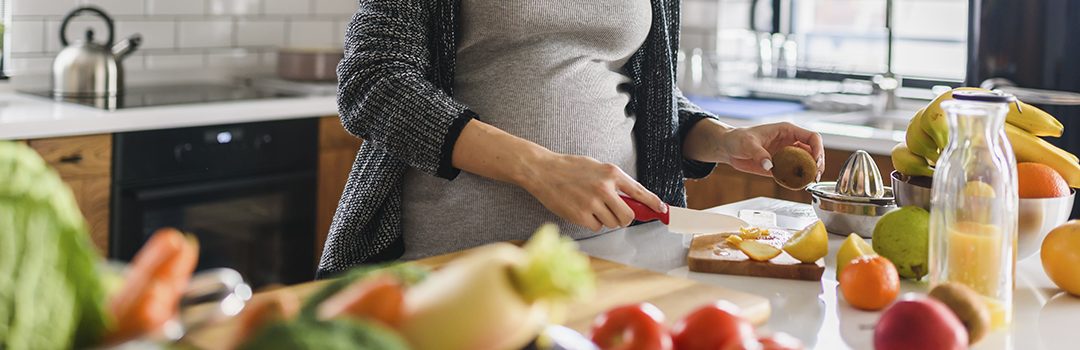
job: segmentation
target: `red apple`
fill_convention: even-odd
[[[879,350],[906,350],[910,349],[931,350],[956,350],[967,349],[968,341],[966,330],[963,325],[951,310],[941,302],[928,298],[897,301],[882,314],[874,330],[874,349]]]
[[[786,333],[778,332],[766,337],[759,338],[759,341],[762,347],[762,350],[803,350],[804,348],[803,344],[796,338]]]
[[[754,349],[758,346],[753,326],[750,322],[739,316],[739,307],[727,301],[719,301],[700,307],[677,322],[671,330],[675,349],[682,350],[711,350],[722,349],[729,350]]]

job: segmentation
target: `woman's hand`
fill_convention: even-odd
[[[634,220],[634,214],[628,205],[619,198],[618,193],[623,193],[659,212],[666,212],[667,206],[654,194],[613,164],[600,162],[590,157],[551,153],[535,164],[535,170],[519,184],[555,214],[575,224],[597,231],[604,227],[612,228],[628,226]]]
[[[824,169],[824,152],[820,135],[787,122],[767,124],[744,128],[732,128],[713,120],[703,120],[691,130],[684,144],[684,155],[692,159],[704,161],[725,163],[741,171],[766,176],[771,176],[772,161],[770,156],[786,146],[798,146],[810,153],[816,160],[819,178]]]
[[[614,228],[628,226],[634,218],[632,210],[617,196],[620,191],[659,212],[667,212],[667,207],[658,197],[613,164],[603,163],[589,157],[558,154],[527,140],[514,136],[495,127],[474,119],[465,126],[454,147],[452,162],[455,167],[482,176],[522,187],[535,197],[548,209],[557,215],[575,224],[597,231],[604,227]]]

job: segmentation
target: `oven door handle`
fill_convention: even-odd
[[[134,198],[138,201],[151,201],[198,193],[212,192],[273,185],[283,183],[303,181],[311,181],[314,177],[314,171],[296,172],[248,178],[206,181],[194,184],[188,184],[137,190],[134,191]]]

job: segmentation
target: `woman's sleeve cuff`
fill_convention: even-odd
[[[460,169],[454,167],[452,163],[453,151],[457,141],[468,122],[479,117],[476,113],[468,109],[464,109],[449,126],[443,143],[441,149],[439,165],[435,176],[449,180],[453,180],[460,173]]]

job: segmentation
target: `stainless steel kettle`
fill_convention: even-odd
[[[54,60],[52,68],[52,91],[55,98],[108,98],[117,96],[124,88],[124,76],[121,61],[138,47],[141,42],[141,35],[135,34],[114,45],[114,24],[112,19],[99,8],[88,6],[75,9],[66,15],[62,22],[60,30],[60,41],[63,47]],[[108,31],[107,40],[102,44],[95,42],[94,31],[88,27],[83,39],[70,44],[65,35],[66,30],[72,19],[83,14],[90,14],[101,18],[106,24]]]

